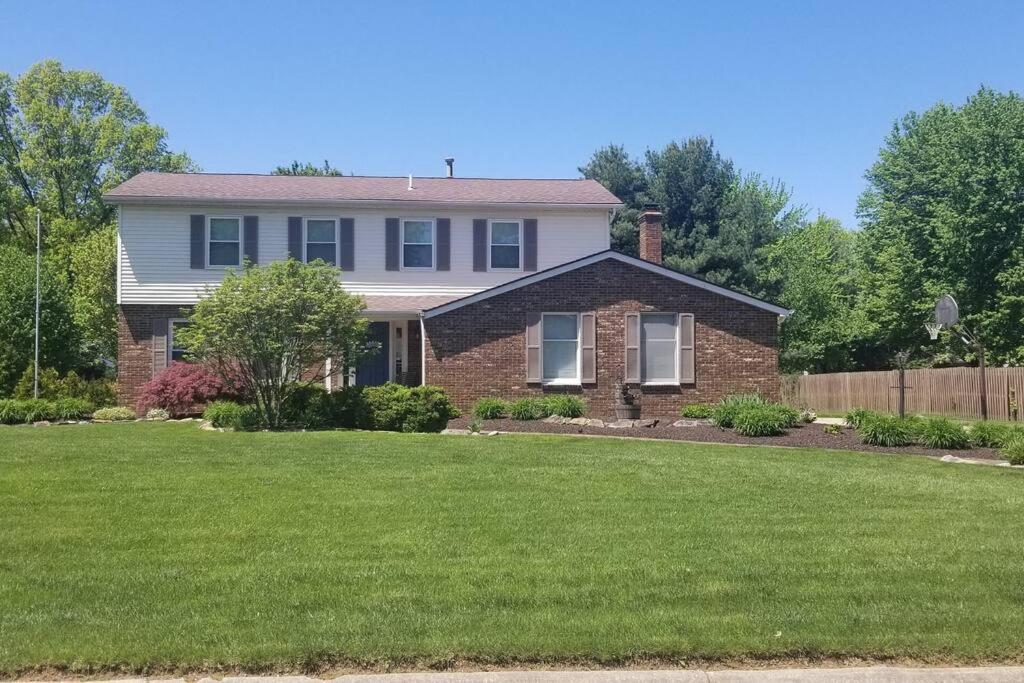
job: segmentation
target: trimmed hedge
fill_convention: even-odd
[[[362,389],[361,403],[352,407],[352,413],[359,427],[374,429],[407,432],[438,432],[444,429],[450,420],[459,416],[459,412],[451,403],[443,389],[435,386],[424,386],[408,387],[394,383],[388,383],[384,385]]]

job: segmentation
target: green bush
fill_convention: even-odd
[[[710,404],[704,403],[695,403],[685,405],[681,408],[680,413],[681,417],[695,419],[706,419],[712,416],[715,407]]]
[[[768,403],[763,397],[757,394],[735,394],[724,397],[714,408],[711,417],[713,423],[720,428],[724,429],[733,427],[736,415],[741,409],[752,406],[762,406]]]
[[[211,423],[214,427],[239,431],[253,431],[262,426],[262,417],[256,406],[248,404],[241,404],[228,400],[218,400],[211,403],[203,413],[203,418]]]
[[[542,399],[546,414],[568,418],[575,418],[582,417],[586,412],[586,404],[583,399],[575,396],[565,395],[553,395]]]
[[[407,387],[394,383],[388,383],[381,386],[362,388],[360,404],[355,407],[355,416],[358,426],[374,429],[407,432],[435,432],[443,430],[451,419],[458,417],[459,412],[451,403],[443,389],[432,386]]]
[[[868,421],[878,418],[881,414],[875,411],[862,408],[857,408],[848,412],[845,416],[845,421],[847,425],[856,429],[859,429]]]
[[[914,423],[909,420],[887,415],[877,415],[872,418],[862,420],[859,430],[863,443],[878,446],[898,447],[911,445],[914,440],[915,432]]]
[[[924,419],[916,431],[921,444],[929,448],[940,449],[964,449],[970,445],[969,437],[962,425],[947,418],[938,417]]]
[[[526,421],[540,419],[547,416],[546,411],[546,407],[542,399],[532,398],[523,398],[515,401],[510,404],[508,410],[509,415],[512,419]]]
[[[1019,436],[1015,436],[1004,444],[1000,451],[1001,455],[1012,465],[1024,465],[1024,437]]]
[[[11,399],[2,399],[0,402],[0,424],[12,425],[25,423],[25,412],[23,408],[22,401]]]
[[[498,398],[486,397],[477,401],[473,408],[473,415],[482,420],[503,418],[507,415],[509,406],[507,401]]]
[[[968,431],[971,443],[974,447],[983,448],[1001,448],[1015,436],[1022,433],[1020,428],[1004,424],[987,421],[979,421],[971,424]]]
[[[109,406],[116,403],[114,381],[106,378],[94,379],[84,379],[74,371],[70,371],[62,378],[54,368],[43,368],[39,375],[39,398],[53,400],[68,398],[83,399],[96,406]],[[31,363],[22,374],[13,391],[13,398],[25,400],[33,398],[34,390],[34,367]]]
[[[823,433],[834,436],[841,435],[843,431],[842,426],[835,424],[826,424],[823,428]]]
[[[136,414],[134,410],[126,407],[104,407],[96,410],[93,414],[93,420],[114,421],[130,421],[136,419]]]
[[[42,399],[29,399],[22,402],[26,423],[32,423],[37,421],[52,420],[57,419],[53,403]]]
[[[792,407],[784,404],[776,403],[768,404],[777,414],[784,424],[784,427],[789,428],[794,427],[801,423],[801,412]]]
[[[339,419],[336,408],[336,402],[323,384],[310,382],[300,382],[292,387],[292,392],[282,405],[281,413],[283,422],[288,425],[309,429],[323,429],[337,426]]]
[[[775,436],[783,434],[786,428],[791,425],[789,421],[790,416],[787,411],[781,410],[782,406],[767,404],[759,405],[751,404],[742,407],[737,411],[733,419],[735,431],[743,436],[754,437]]]
[[[95,409],[94,405],[86,400],[78,398],[65,398],[54,401],[52,409],[55,419],[64,420],[79,420],[87,417],[93,413]]]

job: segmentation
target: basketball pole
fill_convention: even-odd
[[[37,230],[35,300],[35,321],[34,344],[34,363],[33,396],[37,400],[39,397],[39,380],[40,314],[40,304],[41,300],[40,283],[41,241],[41,211],[37,206]]]

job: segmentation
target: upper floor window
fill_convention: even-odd
[[[207,249],[207,266],[214,267],[241,266],[241,217],[209,217],[207,231],[208,240]]]
[[[542,318],[542,350],[543,368],[542,381],[547,384],[580,384],[579,344],[580,332],[580,315],[575,313],[543,313]]]
[[[177,332],[188,326],[189,322],[185,319],[173,319],[169,321],[168,357],[170,362],[181,361],[185,361],[187,351],[180,342]]]
[[[678,370],[679,350],[677,315],[672,313],[645,313],[640,315],[641,349],[641,382],[649,384],[677,384],[679,380]]]
[[[305,222],[305,259],[306,263],[319,259],[333,265],[337,265],[337,219],[307,218]]]
[[[489,224],[489,270],[517,270],[521,269],[522,222],[514,220],[491,220]]]
[[[402,219],[402,269],[418,269],[433,270],[435,262],[435,231],[434,221],[429,219]]]

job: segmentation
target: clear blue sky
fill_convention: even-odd
[[[91,69],[128,88],[154,121],[169,130],[172,148],[185,150],[207,171],[266,172],[281,162],[327,159],[348,173],[440,175],[444,155],[454,155],[458,175],[509,177],[572,177],[595,149],[609,142],[623,143],[632,154],[695,134],[712,135],[721,151],[744,169],[782,180],[793,189],[795,202],[838,217],[851,228],[864,174],[896,117],[943,100],[959,104],[983,83],[1000,90],[1024,90],[1024,6],[1019,2],[851,2],[761,3],[507,2],[257,2],[221,3],[177,0],[163,3],[135,2],[8,3],[0,26],[0,70],[17,74],[39,59],[56,57],[68,67]]]

